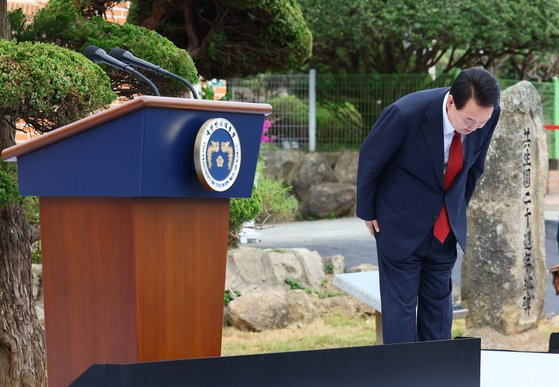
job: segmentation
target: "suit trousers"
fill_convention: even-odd
[[[457,255],[457,242],[452,230],[443,245],[430,233],[412,254],[402,259],[394,259],[385,254],[377,246],[379,269],[382,315],[383,339],[385,344],[422,341],[451,339],[452,315],[452,281],[451,276]]]

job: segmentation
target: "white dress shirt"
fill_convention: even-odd
[[[443,128],[444,150],[444,169],[443,173],[446,172],[446,169],[448,162],[450,146],[454,136],[455,130],[449,120],[446,108],[447,100],[448,100],[449,92],[447,92],[444,98],[443,103],[442,109],[443,115]],[[464,136],[462,136],[462,143],[464,140]]]

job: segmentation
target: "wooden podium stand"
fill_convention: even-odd
[[[49,386],[66,386],[94,363],[121,363],[220,356],[228,224],[229,198],[251,196],[264,116],[271,113],[271,105],[150,97],[141,97],[99,113],[2,152],[3,160],[17,160],[21,195],[40,195],[42,252],[48,375]],[[229,189],[219,192],[206,189],[198,178],[193,156],[197,134],[204,123],[213,118],[226,119],[235,127],[242,152],[242,159],[236,179]]]

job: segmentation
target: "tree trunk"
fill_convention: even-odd
[[[32,296],[31,262],[30,251],[30,234],[21,203],[17,202],[0,209],[0,385],[9,387],[14,386],[46,386],[46,375],[44,341],[43,332],[39,324],[35,309],[35,303]],[[0,118],[0,151],[5,148],[14,144],[14,131],[4,120]],[[7,0],[0,0],[0,39],[10,39],[10,28],[7,16]]]
[[[31,261],[29,247],[29,241],[30,237],[21,203],[13,203],[0,210],[0,362],[0,386],[46,386],[46,376],[43,333],[37,318],[31,287]]]
[[[9,22],[7,16],[7,0],[0,0],[0,39],[10,40],[10,27]]]

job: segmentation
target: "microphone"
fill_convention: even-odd
[[[156,65],[136,57],[130,52],[120,48],[114,48],[110,51],[109,55],[114,58],[124,63],[157,73],[173,78],[179,81],[187,86],[195,99],[200,99],[195,89],[190,82],[183,78]]]
[[[142,74],[127,64],[120,61],[110,56],[102,49],[93,45],[90,45],[84,50],[83,55],[92,61],[97,64],[102,63],[121,70],[132,74],[139,78],[151,87],[155,94],[155,95],[160,96],[160,94],[157,88],[152,81]]]

